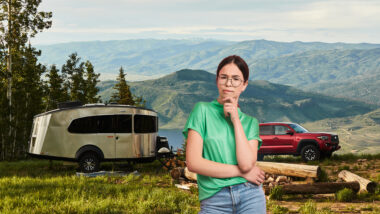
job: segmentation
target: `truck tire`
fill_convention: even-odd
[[[97,154],[92,152],[87,152],[80,157],[79,162],[79,166],[82,172],[86,173],[90,173],[94,172],[99,171],[100,162],[99,158]]]
[[[320,152],[318,148],[314,145],[309,144],[309,145],[304,146],[301,150],[301,154],[302,158],[305,162],[312,161],[314,161],[319,160],[320,156]]]

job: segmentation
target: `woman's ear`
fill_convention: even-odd
[[[248,85],[248,81],[247,81],[243,83],[243,86],[241,92],[242,94],[244,92]]]

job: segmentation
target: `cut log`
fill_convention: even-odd
[[[187,179],[195,181],[197,181],[197,174],[189,171],[187,167],[185,167],[184,170],[184,175]]]
[[[261,168],[264,172],[273,174],[291,176],[307,178],[308,177],[314,178],[318,178],[321,174],[321,170],[319,166],[295,164],[282,163],[270,162],[257,161],[256,164],[259,168]]]
[[[284,194],[323,194],[334,193],[342,189],[347,188],[351,189],[355,192],[359,192],[360,186],[358,182],[320,182],[322,183],[302,184],[295,184],[279,185],[283,188]],[[268,187],[264,187],[265,191],[265,194],[270,194],[270,191],[273,187],[272,188]]]
[[[196,181],[197,179],[197,174],[189,171],[187,167],[178,167],[173,169],[172,169],[170,173],[173,179],[179,179],[180,177],[187,178],[189,180]]]
[[[366,179],[357,175],[346,170],[342,170],[338,175],[338,177],[347,182],[351,182],[355,181],[359,183],[360,185],[360,191],[368,192],[372,193],[375,191],[377,184],[377,183]]]

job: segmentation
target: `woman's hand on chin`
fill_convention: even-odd
[[[230,117],[231,121],[236,121],[234,120],[239,119],[238,112],[237,101],[238,100],[232,97],[226,97],[222,99],[224,106],[224,111],[225,117]]]

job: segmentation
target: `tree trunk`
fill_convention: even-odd
[[[12,125],[13,121],[12,108],[12,63],[12,52],[11,54],[12,46],[12,41],[10,41],[12,37],[10,36],[9,37],[7,42],[8,50],[8,61],[7,65],[8,75],[7,96],[8,101],[9,113],[9,130],[8,135],[9,139],[7,140],[11,140],[12,138]],[[9,0],[8,3],[8,32],[10,35],[12,34],[11,27],[12,23],[11,6],[11,0]]]
[[[323,183],[301,184],[297,184],[279,185],[283,188],[284,194],[323,194],[334,193],[342,189],[347,188],[351,189],[355,192],[359,192],[360,186],[358,182],[323,182]],[[270,190],[274,187],[265,187],[265,194],[270,194]]]
[[[281,163],[257,161],[255,166],[257,166],[263,170],[264,172],[273,174],[290,176],[301,177],[307,178],[305,177],[317,178],[321,175],[321,170],[319,166],[315,166],[296,164]]]
[[[366,179],[359,176],[346,170],[342,170],[337,176],[347,182],[353,182],[355,181],[359,183],[360,185],[360,191],[368,192],[372,193],[375,191],[377,184],[377,183]]]

